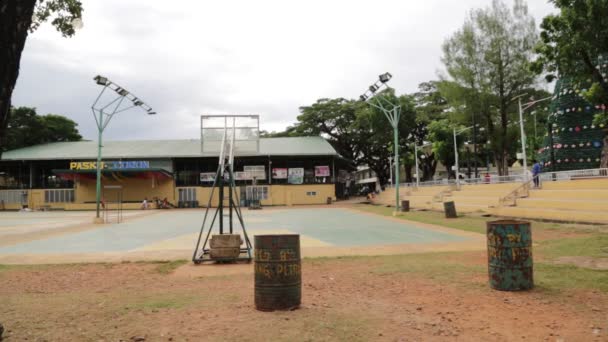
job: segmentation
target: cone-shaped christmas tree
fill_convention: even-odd
[[[604,136],[604,125],[594,125],[593,120],[596,112],[606,110],[605,104],[598,105],[589,103],[581,95],[586,92],[591,82],[584,84],[576,83],[566,76],[556,82],[553,98],[550,107],[549,123],[550,129],[539,152],[540,161],[544,167],[544,171],[557,171],[599,168]],[[600,57],[598,66],[604,76],[608,68],[608,60]]]

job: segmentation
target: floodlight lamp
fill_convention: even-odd
[[[116,91],[119,95],[123,96],[127,96],[129,93],[126,89],[122,88],[121,89],[120,87],[116,89]]]
[[[97,75],[94,79],[98,85],[101,85],[106,86],[108,83],[108,78],[106,77],[100,76],[102,75]]]
[[[379,88],[374,84],[370,86],[369,89],[371,93],[375,93]]]
[[[148,109],[148,115],[156,115],[157,114],[154,110],[153,112],[151,108],[149,111]]]
[[[392,75],[390,73],[386,72],[386,73],[379,75],[379,78],[380,82],[385,83],[389,81],[392,77]]]
[[[137,106],[141,106],[143,103],[144,102],[138,99],[134,99],[133,102],[134,105]]]
[[[365,94],[361,95],[360,96],[360,100],[365,102],[368,98]]]
[[[482,132],[486,130],[484,129],[486,128],[483,127],[479,128],[479,132],[480,130]]]

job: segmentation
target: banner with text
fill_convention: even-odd
[[[275,179],[287,179],[288,177],[288,169],[286,168],[273,168],[272,171],[272,178]]]
[[[329,177],[330,175],[330,170],[329,166],[315,166],[315,177]]]
[[[291,184],[303,184],[304,176],[304,168],[289,168],[288,171],[288,183]]]

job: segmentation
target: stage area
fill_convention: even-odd
[[[93,212],[0,212],[0,263],[10,264],[31,263],[105,262],[124,261],[190,259],[203,217],[204,210],[160,210],[125,212],[125,221],[119,224],[91,225]],[[305,207],[301,208],[267,208],[257,211],[243,210],[244,216],[250,239],[257,234],[275,234],[296,233],[301,235],[302,252],[304,256],[373,255],[397,254],[436,251],[479,250],[485,248],[485,239],[482,235],[366,213],[348,208]]]

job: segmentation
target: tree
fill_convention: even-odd
[[[5,150],[15,149],[34,145],[54,142],[71,141],[77,141],[83,139],[76,128],[77,124],[73,121],[63,116],[50,114],[43,116],[38,116],[35,108],[23,107],[11,108],[11,117],[9,121],[6,141]]]
[[[551,81],[557,77],[567,76],[572,84],[584,85],[583,97],[592,104],[608,104],[608,82],[602,73],[603,66],[606,62],[606,55],[608,51],[608,0],[550,0],[560,10],[559,14],[550,15],[544,18],[541,25],[541,41],[537,48],[538,57],[533,66],[533,70],[539,74],[546,72],[546,78]],[[604,109],[595,114],[594,125],[608,126],[608,112]],[[608,167],[608,130],[604,138],[601,167]]]
[[[355,161],[359,159],[361,143],[360,142],[359,132],[356,128],[357,111],[361,109],[361,103],[353,100],[348,100],[343,98],[329,99],[325,98],[319,100],[310,106],[304,106],[300,107],[301,114],[297,118],[298,122],[286,131],[289,136],[316,136],[320,135],[326,138],[339,153],[346,158]]]
[[[453,137],[453,129],[448,119],[442,119],[431,122],[428,127],[429,138],[433,143],[433,152],[438,160],[446,167],[447,174],[450,175],[453,173],[452,166],[455,165],[455,161]],[[459,148],[461,145],[462,139],[458,139],[457,141]]]
[[[415,125],[412,130],[412,141],[419,146],[429,141],[429,125],[435,122],[446,118],[446,111],[449,105],[446,99],[439,90],[438,85],[439,81],[430,81],[422,83],[418,86],[419,91],[413,94],[416,116]],[[437,163],[436,155],[433,149],[426,149],[418,152],[419,156],[419,164],[423,172],[421,180],[431,180],[435,174]]]
[[[52,18],[51,23],[64,37],[74,36],[75,30],[75,21],[80,20],[82,13],[82,6],[80,0],[5,0],[0,3],[0,154],[6,137],[5,131],[8,125],[11,111],[11,98],[18,76],[22,51],[29,33],[34,31],[44,22]]]
[[[450,77],[458,87],[454,88],[464,93],[468,110],[486,117],[489,135],[493,137],[492,145],[499,174],[508,175],[509,158],[510,154],[508,133],[509,109],[513,107],[512,98],[520,93],[524,89],[534,84],[535,76],[529,72],[534,46],[538,40],[533,17],[528,14],[527,6],[523,0],[515,0],[512,12],[501,0],[494,0],[489,8],[473,10],[461,29],[444,42],[442,60]],[[497,131],[495,134],[494,111],[490,109],[493,104],[497,107],[499,119]]]

